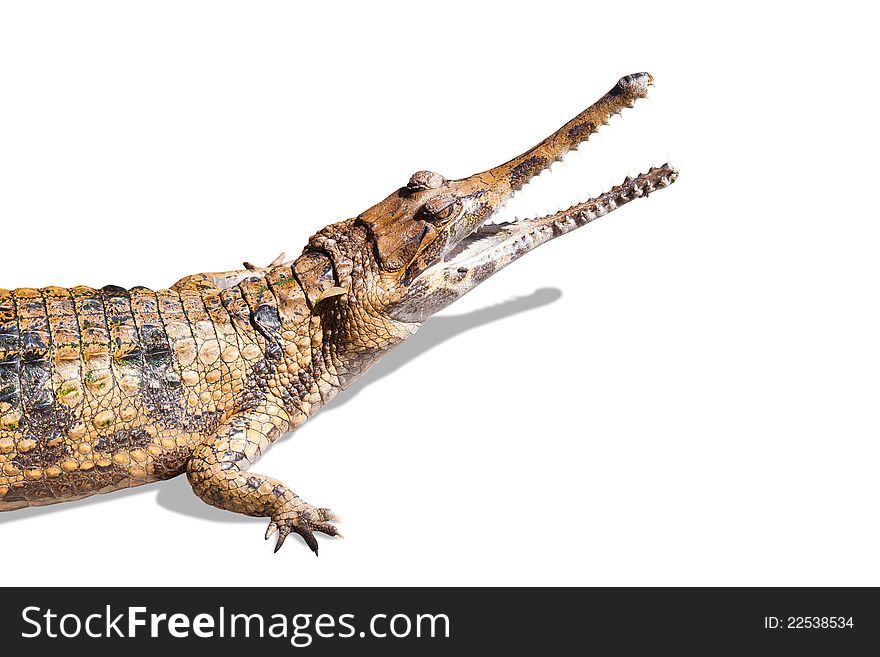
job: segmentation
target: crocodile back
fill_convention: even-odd
[[[219,290],[159,290],[106,286],[100,289],[78,286],[0,290],[0,510],[75,498],[171,477],[181,472],[194,443],[213,430],[241,399],[249,369],[263,358],[264,342],[246,321],[236,321]],[[16,491],[27,488],[27,496],[17,496]]]

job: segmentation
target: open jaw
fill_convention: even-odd
[[[509,199],[535,177],[583,143],[613,116],[645,96],[654,79],[647,73],[637,73],[620,79],[614,87],[595,103],[547,138],[521,155],[499,166],[460,180],[447,181],[437,174],[419,172],[412,180],[419,182],[431,180],[433,185],[421,185],[419,189],[442,189],[443,208],[456,206],[447,200],[452,193],[461,201],[456,216],[443,226],[444,239],[431,242],[441,244],[438,256],[428,250],[430,258],[413,260],[402,279],[406,290],[391,310],[392,317],[407,322],[420,322],[445,307],[518,258],[544,243],[582,226],[637,198],[642,198],[673,183],[678,173],[667,163],[625,181],[600,195],[561,211],[540,217],[501,223],[490,223]]]
[[[533,148],[504,164],[458,182],[465,187],[488,196],[487,212],[455,246],[434,266],[459,273],[476,268],[488,273],[490,269],[496,271],[525,253],[548,240],[566,233],[610,212],[634,199],[644,197],[673,183],[679,174],[667,163],[625,181],[600,195],[561,211],[546,216],[496,224],[489,222],[508,201],[533,178],[582,144],[613,116],[634,105],[636,100],[646,97],[654,78],[649,73],[638,73],[622,77],[613,88],[595,103]]]

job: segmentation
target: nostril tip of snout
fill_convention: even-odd
[[[634,97],[643,97],[647,95],[649,86],[653,85],[654,81],[653,76],[646,72],[641,72],[622,77],[617,84],[618,89]]]

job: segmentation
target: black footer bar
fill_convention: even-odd
[[[326,589],[186,588],[99,588],[79,589],[37,589],[5,589],[0,605],[0,645],[6,655],[17,649],[44,651],[76,643],[92,655],[115,655],[138,643],[154,649],[232,651],[251,648],[302,651],[312,654],[337,654],[347,651],[380,650],[385,654],[448,654],[452,650],[490,646],[495,650],[540,651],[580,646],[585,650],[609,649],[624,651],[663,647],[704,654],[733,649],[799,650],[799,654],[880,647],[880,602],[874,588],[624,588],[477,588],[330,588]]]

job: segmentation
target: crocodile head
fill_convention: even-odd
[[[330,226],[313,238],[312,246],[326,248],[328,239],[338,251],[342,242],[347,242],[343,259],[358,271],[340,288],[347,291],[349,315],[362,318],[365,308],[393,337],[386,342],[395,344],[415,330],[421,322],[533,248],[585,224],[627,202],[673,183],[678,174],[667,163],[635,177],[592,199],[555,214],[500,224],[491,223],[492,216],[529,180],[579,146],[614,115],[646,96],[653,79],[647,72],[622,77],[602,98],[533,148],[504,164],[463,179],[451,180],[430,171],[415,172],[407,184],[354,219]]]

